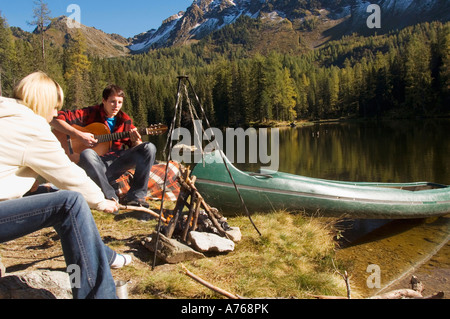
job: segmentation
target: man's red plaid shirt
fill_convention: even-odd
[[[84,127],[95,122],[103,123],[108,127],[106,119],[107,117],[102,104],[71,111],[59,111],[57,118],[66,122],[71,125],[76,125]],[[120,110],[116,117],[116,122],[113,133],[120,132],[126,132],[130,131],[135,128],[130,117],[125,113]],[[111,149],[112,152],[116,152],[120,150],[124,149],[124,145],[131,147],[132,145],[130,138],[124,138],[119,140],[113,141]]]

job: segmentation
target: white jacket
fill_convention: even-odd
[[[26,192],[30,190],[39,175],[60,189],[76,191],[82,194],[91,208],[100,210],[106,202],[101,190],[86,174],[84,170],[69,160],[57,139],[52,132],[50,126],[44,118],[35,114],[32,110],[21,104],[17,100],[0,97],[0,201],[22,197]]]

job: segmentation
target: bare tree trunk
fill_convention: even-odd
[[[43,68],[45,72],[46,70],[46,64],[45,49],[45,45],[44,28],[42,24],[41,29],[41,34],[42,54]]]

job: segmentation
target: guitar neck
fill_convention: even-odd
[[[130,133],[129,131],[127,132],[119,132],[108,134],[101,135],[97,135],[93,136],[98,140],[98,143],[110,142],[112,141],[130,137]],[[148,133],[147,129],[141,129],[143,130],[138,130],[141,136],[146,135],[148,135]]]

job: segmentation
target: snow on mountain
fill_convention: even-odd
[[[302,21],[308,16],[319,16],[326,12],[326,20],[335,20],[341,25],[339,30],[342,34],[357,32],[367,33],[366,21],[369,15],[367,9],[370,4],[378,4],[381,9],[381,19],[385,29],[376,31],[384,32],[416,23],[435,20],[450,21],[450,0],[341,0],[337,1],[327,0],[287,0],[283,1],[271,0],[194,0],[191,6],[187,8],[185,12],[180,12],[165,20],[157,30],[151,30],[135,37],[129,49],[134,52],[144,52],[150,48],[154,48],[185,44],[191,41],[201,39],[211,33],[233,23],[244,14],[255,19],[259,17],[274,21],[286,19],[292,21],[297,20]]]
[[[133,44],[129,46],[129,50],[136,52],[143,51],[151,46],[156,43],[165,43],[169,38],[171,33],[174,29],[177,23],[183,16],[185,12],[180,12],[174,15],[163,21],[162,25],[156,30],[153,29],[145,33],[138,36],[133,39]]]
[[[191,6],[185,11],[164,21],[158,30],[146,33],[145,37],[141,36],[134,39],[133,44],[129,47],[131,51],[138,52],[144,51],[151,47],[160,47],[183,43],[193,39],[200,39],[213,31],[218,30],[229,24],[233,23],[243,14],[253,17],[257,17],[259,12],[251,9],[255,3],[259,5],[266,0],[194,0]]]

